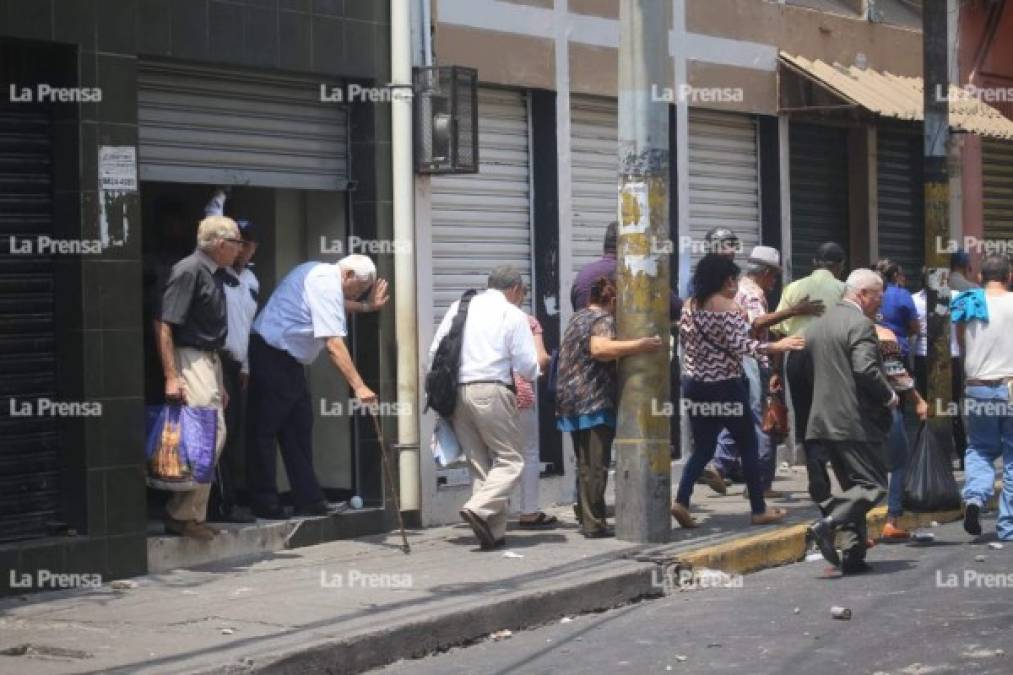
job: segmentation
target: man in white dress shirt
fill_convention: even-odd
[[[376,394],[366,385],[355,366],[344,340],[347,333],[345,311],[377,311],[388,301],[387,281],[376,278],[376,266],[367,256],[352,254],[335,263],[309,262],[298,265],[282,280],[255,321],[250,341],[250,374],[247,434],[247,470],[254,515],[263,518],[283,520],[286,516],[279,504],[276,477],[276,442],[280,447],[292,491],[296,515],[326,515],[328,506],[313,467],[312,443],[313,407],[304,369],[326,348],[331,361],[341,373],[361,405],[367,407],[377,403]],[[354,300],[372,289],[366,303]]]
[[[258,306],[259,282],[250,265],[258,247],[255,225],[250,220],[238,219],[237,223],[242,241],[242,246],[233,266],[227,269],[223,278],[226,303],[228,331],[222,356],[223,377],[230,404],[225,411],[227,435],[224,449],[218,463],[209,501],[208,516],[211,521],[245,523],[255,522],[255,518],[236,504],[236,492],[242,470],[242,442],[249,368],[248,348],[250,333]]]
[[[492,550],[504,546],[508,498],[519,480],[523,469],[522,439],[513,384],[513,372],[530,381],[537,380],[539,369],[533,336],[525,313],[517,306],[526,293],[522,276],[516,268],[506,266],[494,269],[488,278],[488,289],[471,299],[463,333],[456,405],[450,422],[468,459],[474,485],[472,496],[460,511],[461,518],[471,526],[483,550]],[[434,337],[429,353],[430,364],[441,341],[449,331],[460,302],[456,301],[450,307]]]

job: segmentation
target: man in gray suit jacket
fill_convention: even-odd
[[[846,573],[865,571],[866,531],[866,513],[886,495],[887,481],[883,442],[890,427],[890,409],[899,402],[883,371],[876,332],[872,320],[882,303],[883,281],[875,272],[864,268],[854,270],[847,279],[844,299],[806,329],[806,341],[814,366],[814,395],[806,433],[806,441],[820,445],[829,458],[844,492],[834,497],[827,488],[824,494],[814,495],[824,516],[809,528],[808,535],[818,546],[826,559]],[[834,533],[840,529],[843,557],[839,556],[834,545]]]

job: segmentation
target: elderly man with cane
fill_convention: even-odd
[[[363,407],[377,403],[377,396],[365,383],[356,368],[346,345],[346,311],[377,311],[388,301],[387,281],[376,278],[375,264],[365,255],[352,254],[335,263],[309,262],[297,266],[281,281],[253,325],[249,348],[250,370],[247,446],[249,482],[254,515],[261,518],[285,519],[277,493],[275,443],[279,445],[291,485],[296,515],[327,515],[329,509],[314,471],[312,451],[313,408],[304,367],[312,363],[325,347],[333,364],[341,373]],[[370,295],[366,302],[353,301],[368,291]]]

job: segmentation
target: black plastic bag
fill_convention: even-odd
[[[905,509],[916,512],[923,512],[957,510],[961,505],[960,493],[953,474],[947,442],[952,442],[952,432],[949,424],[940,427],[937,435],[926,422],[922,422],[919,427],[912,450],[904,486],[903,505]]]

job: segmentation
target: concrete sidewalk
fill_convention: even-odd
[[[703,525],[692,531],[674,529],[672,544],[641,546],[610,539],[586,540],[577,533],[569,507],[554,510],[563,522],[560,528],[542,531],[510,530],[507,551],[479,552],[469,529],[462,525],[411,532],[412,555],[402,554],[396,534],[287,550],[254,562],[139,577],[134,588],[116,590],[109,588],[39,594],[0,601],[0,672],[36,673],[105,672],[276,672],[280,673],[355,672],[482,638],[498,630],[531,627],[570,614],[604,609],[663,593],[657,582],[659,565],[678,565],[706,554],[711,567],[724,566],[714,550],[739,551],[738,542],[753,542],[745,548],[761,550],[767,541],[791,532],[788,547],[799,546],[797,533],[816,512],[805,493],[804,470],[781,471],[775,488],[792,493],[793,499],[773,502],[790,510],[789,526],[749,527],[748,504],[737,485],[721,498],[705,486],[697,486],[694,508]]]

